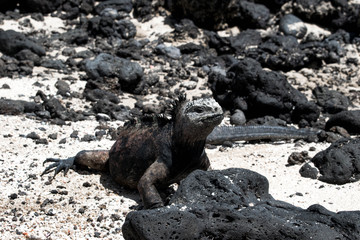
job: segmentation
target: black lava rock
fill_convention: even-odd
[[[132,11],[133,7],[132,1],[130,0],[106,0],[108,1],[103,1],[95,7],[95,11],[99,16],[105,9],[109,8],[112,9],[129,13]]]
[[[326,28],[341,29],[345,29],[351,32],[359,32],[359,22],[356,20],[359,15],[360,10],[360,6],[357,4],[349,4],[348,1],[340,0],[322,1],[324,0],[295,0],[293,4],[293,10],[297,15],[301,17],[308,22],[312,22],[321,25],[328,27]]]
[[[229,169],[221,171],[196,171],[190,174],[181,184],[178,190],[170,200],[171,206],[153,210],[132,211],[127,215],[122,230],[125,239],[248,239],[336,239],[360,239],[360,211],[333,213],[319,205],[313,205],[306,209],[302,209],[281,201],[275,200],[268,192],[268,182],[266,178],[252,171],[243,169]]]
[[[201,1],[181,0],[179,1],[168,1],[168,6],[173,15],[180,18],[188,18],[194,21],[195,24],[201,27],[209,29],[221,29],[225,23],[226,23],[232,26],[236,25],[245,28],[265,28],[270,17],[270,10],[264,5],[249,1],[221,1],[215,0],[207,1],[199,0]]]
[[[244,29],[251,28],[261,28],[265,29],[266,28],[268,24],[267,23],[270,18],[270,12],[268,8],[264,5],[255,3],[256,2],[248,1],[237,1],[239,10],[238,14],[235,14],[235,16],[230,16],[228,21],[229,21],[231,25],[233,24],[239,26]]]
[[[354,110],[352,111],[343,111],[333,115],[330,118],[326,123],[326,124],[325,128],[328,130],[334,126],[338,126],[342,127],[348,131],[348,133],[353,134],[359,134],[360,132],[360,110]]]
[[[137,85],[141,80],[143,76],[143,69],[138,63],[129,61],[129,60],[113,56],[105,53],[101,53],[93,60],[87,60],[85,66],[85,70],[88,76],[92,79],[97,79],[105,77],[117,77],[122,90],[131,92],[134,91]]]
[[[49,113],[47,114],[42,113],[44,112],[36,112],[37,116],[41,118],[46,118],[51,117],[49,118],[53,119],[53,123],[60,125],[62,125],[66,123],[63,121],[75,121],[84,120],[84,116],[80,113],[76,113],[73,109],[69,110],[60,102],[60,100],[52,96],[51,97],[47,97],[43,92],[39,90],[36,95],[40,97],[42,99],[43,103],[42,105],[44,109]]]
[[[1,99],[0,100],[0,114],[9,115],[17,115],[25,113],[31,113],[42,110],[42,106],[33,102],[29,102],[21,100]]]
[[[262,41],[262,39],[259,31],[251,29],[247,29],[249,30],[242,31],[238,34],[229,38],[230,42],[230,46],[238,52],[242,52],[243,51],[251,46],[258,46]]]
[[[39,12],[43,14],[46,14],[54,11],[62,4],[63,0],[54,0],[50,1],[44,0],[21,0],[19,6],[20,10],[23,12],[31,13],[32,12]]]
[[[87,43],[89,39],[88,33],[85,30],[81,29],[72,29],[62,34],[61,38],[65,40],[67,43],[71,44],[82,45]]]
[[[41,62],[41,58],[36,54],[30,50],[28,49],[23,49],[15,54],[14,57],[20,61],[31,61],[35,66],[39,66]]]
[[[294,165],[300,165],[309,160],[310,160],[310,158],[307,151],[304,151],[300,152],[294,152],[289,156],[288,160],[288,164],[289,166]]]
[[[265,71],[257,61],[249,58],[245,58],[233,66],[229,69],[226,76],[219,74],[214,74],[209,76],[209,80],[212,85],[211,88],[215,97],[223,107],[230,109],[234,107],[234,98],[238,103],[239,99],[243,100],[246,104],[242,104],[242,108],[247,118],[254,118],[268,115],[280,118],[289,122],[298,122],[305,119],[308,123],[315,122],[319,116],[320,111],[315,104],[308,102],[305,96],[297,90],[291,86],[284,75],[278,72],[272,71]]]
[[[155,2],[151,0],[138,0],[133,2],[134,6],[134,13],[133,11],[134,17],[135,17],[140,21],[149,21],[154,15],[155,17],[159,7],[164,5],[164,3],[163,1],[159,1]]]
[[[44,56],[45,52],[44,48],[32,40],[26,37],[24,34],[11,30],[4,31],[0,29],[0,51],[7,55],[12,56],[21,51],[21,50],[28,49],[39,56]]]
[[[325,112],[333,114],[336,113],[347,110],[350,104],[349,99],[341,93],[334,90],[330,90],[326,87],[316,87],[313,91],[314,96],[317,100],[318,105],[322,107],[323,108]]]
[[[120,38],[125,39],[129,39],[133,38],[136,34],[136,28],[134,24],[130,21],[125,19],[118,20],[108,16],[103,16],[99,17],[96,17],[92,18],[89,22],[88,29],[91,33],[93,35],[98,35],[106,37],[111,37],[111,36]]]
[[[211,48],[215,48],[219,55],[228,54],[232,54],[243,55],[256,60],[264,67],[274,70],[290,71],[291,70],[298,70],[305,67],[314,68],[319,67],[324,63],[334,63],[339,62],[340,58],[344,56],[344,50],[341,44],[349,43],[350,39],[349,33],[339,30],[321,41],[310,40],[308,39],[299,43],[297,38],[291,34],[284,35],[279,32],[261,37],[259,30],[248,29],[235,36],[227,37],[220,37],[216,32],[205,32],[208,37],[208,43]],[[289,29],[284,31],[291,31]],[[282,25],[287,25],[283,23]]]
[[[94,102],[98,101],[99,100],[104,100],[104,99],[108,100],[113,103],[118,104],[120,101],[119,97],[115,94],[105,90],[97,88],[95,89],[91,89],[86,87],[84,91],[84,96],[85,96],[87,100]],[[89,84],[85,85],[88,86]]]
[[[168,6],[170,10],[175,17],[183,18],[185,17],[190,19],[194,21],[197,26],[209,29],[219,29],[223,23],[227,22],[229,11],[231,4],[230,0],[221,1],[217,0],[205,1],[201,0],[199,1],[183,0],[178,1],[168,1]]]
[[[158,44],[160,45],[156,46],[156,52],[160,55],[164,55],[170,58],[175,59],[180,59],[181,55],[180,49],[176,47],[172,46],[166,46],[163,44]]]
[[[311,161],[320,174],[316,177],[321,181],[333,184],[344,184],[357,181],[360,179],[360,137],[355,139],[342,139],[335,142],[330,147],[325,150],[318,153],[314,157]],[[300,172],[302,176],[314,178],[312,174],[308,174],[308,172],[314,172],[314,168],[307,165],[301,168]]]
[[[307,31],[307,28],[303,21],[294,15],[290,14],[287,14],[280,19],[280,23],[279,26],[281,31],[284,32],[285,35],[291,35],[295,37],[300,39],[304,37]]]
[[[230,119],[230,123],[234,125],[244,125],[246,122],[246,118],[243,112],[244,111],[242,111],[238,109],[237,108],[231,116]]]
[[[54,69],[59,70],[64,70],[66,69],[66,65],[64,64],[62,60],[58,59],[55,60],[51,59],[45,59],[41,62],[41,66],[45,67],[46,68]]]
[[[315,167],[313,167],[310,163],[306,163],[300,168],[299,172],[301,176],[306,178],[317,179],[319,175],[319,170]]]
[[[131,119],[129,109],[122,105],[115,104],[107,99],[99,99],[93,106],[93,111],[96,113],[101,113],[105,114],[109,116],[113,119],[119,120],[123,121]]]
[[[64,97],[70,97],[71,95],[70,85],[65,81],[63,80],[58,80],[55,85],[56,88],[58,89],[57,94],[58,94]]]

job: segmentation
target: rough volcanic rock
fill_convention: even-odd
[[[208,1],[200,1],[188,0],[172,1],[168,1],[168,6],[174,16],[182,18],[183,17],[189,18],[194,21],[194,23],[200,27],[211,29],[221,29],[226,23],[233,26],[236,25],[245,28],[251,28],[255,27],[260,28],[265,28],[270,17],[270,10],[264,5],[255,3],[251,1],[229,1],[231,0],[221,1],[216,0]]]
[[[62,8],[63,12],[64,13],[60,16],[64,19],[74,19],[78,17],[82,13],[87,15],[93,13],[94,9],[94,0],[63,0]]]
[[[328,1],[320,0],[294,0],[293,3],[293,10],[298,16],[302,17],[305,21],[316,23],[328,27],[336,29],[344,29],[348,30],[352,32],[359,32],[359,24],[358,19],[360,8],[359,4],[349,4],[348,1],[340,0],[332,0]]]
[[[36,112],[36,114],[38,117],[46,119],[51,118],[53,121],[53,123],[61,125],[65,124],[65,121],[76,121],[83,120],[84,116],[80,113],[75,112],[73,109],[67,109],[60,101],[60,100],[52,96],[51,97],[47,97],[43,92],[39,90],[36,95],[40,97],[42,99],[43,103],[43,108],[46,110],[42,111]]]
[[[45,55],[45,51],[43,47],[39,45],[35,42],[21,33],[11,30],[4,31],[0,29],[0,51],[7,55],[12,56],[21,51],[21,50],[28,49],[32,51],[34,53],[40,56],[44,56]]]
[[[172,46],[167,46],[163,44],[158,44],[160,45],[156,46],[156,52],[160,55],[164,55],[170,58],[175,59],[180,59],[181,55],[180,49],[176,47]]]
[[[350,104],[349,99],[345,96],[339,92],[334,90],[330,90],[326,87],[316,87],[313,91],[314,96],[317,100],[318,105],[322,107],[323,108],[325,112],[334,114],[342,111],[346,111]]]
[[[25,12],[39,12],[45,14],[55,11],[63,2],[65,0],[50,0],[52,1],[44,0],[20,0],[19,3],[20,3],[19,6],[20,11]]]
[[[354,110],[352,111],[343,111],[333,115],[330,118],[326,123],[326,124],[325,128],[328,130],[334,126],[338,126],[342,127],[347,130],[350,134],[360,134],[360,110]]]
[[[15,1],[3,1],[0,7],[0,12],[1,12],[5,13],[6,11],[13,10],[15,9],[18,3]]]
[[[278,32],[267,34],[262,37],[259,31],[248,29],[235,36],[227,37],[221,37],[217,34],[213,32],[206,33],[208,37],[208,42],[210,47],[215,48],[219,55],[228,54],[232,54],[243,55],[256,60],[263,66],[275,70],[287,71],[294,70],[298,70],[305,67],[314,68],[321,66],[324,63],[334,63],[339,62],[340,58],[344,55],[344,51],[342,47],[342,43],[349,43],[349,34],[340,30],[329,36],[321,41],[307,40],[299,43],[297,38],[291,34],[285,35]]]
[[[257,46],[262,43],[262,39],[259,31],[251,29],[247,29],[249,30],[242,31],[238,34],[229,38],[230,42],[230,46],[234,49],[239,52],[241,52],[245,49],[251,46]]]
[[[101,99],[96,102],[93,106],[93,111],[98,114],[105,114],[111,118],[116,120],[125,121],[131,119],[130,113],[129,109],[122,105],[115,104],[107,99]]]
[[[92,34],[96,36],[97,35],[108,37],[112,36],[117,37],[124,39],[128,39],[133,38],[136,34],[136,27],[131,21],[124,19],[117,20],[109,16],[102,16],[100,17],[96,17],[92,18],[89,22],[88,29],[91,33]]]
[[[209,80],[212,84],[212,89],[214,96],[224,108],[232,109],[237,107],[244,111],[247,118],[254,118],[268,115],[278,117],[289,122],[293,121],[298,122],[305,119],[308,123],[316,121],[319,115],[319,110],[316,105],[308,101],[304,95],[290,85],[285,76],[279,72],[263,70],[258,62],[249,58],[245,58],[229,69],[226,76],[219,74],[210,74]],[[235,106],[234,102],[240,102],[244,103],[239,106]]]
[[[346,139],[344,138],[333,143],[330,147],[325,150],[320,152],[314,156],[310,162],[314,164],[313,168],[308,162],[301,168],[300,172],[302,176],[307,177],[314,178],[314,174],[308,174],[309,172],[313,172],[318,171],[320,175],[318,175],[315,177],[321,181],[333,184],[345,184],[351,182],[358,181],[360,178],[360,138],[352,139]]]
[[[18,115],[24,113],[32,113],[36,111],[40,111],[42,109],[41,105],[37,104],[34,102],[29,102],[21,100],[1,99],[0,100],[0,114],[11,115]]]
[[[55,85],[56,88],[58,89],[57,94],[58,94],[64,97],[70,97],[71,95],[71,91],[70,86],[66,81],[62,80],[58,80]]]
[[[290,0],[274,0],[270,1],[266,0],[257,0],[254,2],[261,4],[262,4],[268,7],[271,11],[275,12],[279,11],[282,6],[286,3],[292,1]]]
[[[290,14],[287,14],[280,19],[280,25],[279,23],[280,29],[283,33],[284,32],[285,35],[291,35],[295,37],[300,39],[304,37],[307,31],[307,28],[304,22],[300,19],[294,15]]]
[[[128,214],[122,229],[125,239],[248,239],[342,239],[360,239],[360,211],[333,213],[319,205],[313,205],[306,209],[299,208],[281,201],[274,200],[268,192],[268,182],[266,178],[252,171],[243,169],[226,169],[228,170],[206,172],[198,170],[190,174],[181,184],[178,190],[172,197],[170,201],[170,206],[152,210],[135,211]]]
[[[23,49],[15,54],[14,56],[17,60],[22,61],[31,61],[33,65],[38,66],[39,66],[41,62],[41,58],[36,54],[29,49]]]
[[[198,37],[200,35],[200,31],[198,27],[196,26],[192,20],[188,19],[182,19],[177,23],[176,23],[174,27],[175,27],[174,32],[175,33],[174,37],[175,39],[181,37],[179,38],[189,37],[194,39]]]
[[[164,1],[141,0],[138,0],[133,2],[134,6],[134,11],[133,13],[135,18],[136,18],[140,21],[148,21],[154,17],[152,16],[156,16],[157,11],[158,13],[158,8],[164,5]]]
[[[103,1],[96,6],[95,8],[95,12],[99,15],[101,15],[104,10],[107,9],[113,9],[117,11],[122,11],[128,13],[130,13],[132,10],[133,9],[133,5],[131,0],[106,0],[108,1]]]
[[[237,15],[236,13],[233,17],[231,14],[228,18],[228,23],[229,21],[230,25],[235,25],[240,27],[244,29],[251,28],[260,28],[264,29],[267,27],[268,23],[267,23],[270,18],[270,12],[268,8],[264,5],[255,3],[251,1],[237,1],[238,5]]]
[[[229,11],[231,7],[235,7],[233,1],[229,0],[221,1],[217,0],[205,1],[183,0],[177,1],[168,0],[168,6],[170,10],[174,16],[182,18],[184,17],[189,18],[194,21],[194,23],[200,27],[211,29],[217,29],[221,27],[227,20],[227,14],[230,14]]]
[[[102,99],[102,100],[106,99],[116,104],[120,102],[120,101],[117,95],[114,94],[105,90],[99,89],[91,89],[85,88],[84,93],[85,96],[87,100],[94,102],[95,102]]]
[[[105,53],[101,53],[93,60],[86,60],[85,66],[85,70],[88,76],[92,79],[97,79],[107,77],[116,77],[121,86],[121,89],[125,91],[133,91],[141,80],[143,75],[143,69],[138,63],[129,61],[129,60],[113,56]]]
[[[323,60],[327,63],[333,63],[338,62],[342,52],[339,40],[334,40],[330,37],[321,42],[316,41],[299,43],[295,37],[290,35],[286,36],[276,34],[265,38],[256,50],[247,52],[248,57],[253,57],[259,61],[263,66],[268,67],[274,70],[280,70],[287,71],[300,69],[304,67],[312,67],[321,66]]]
[[[89,37],[86,31],[82,29],[71,29],[64,33],[63,33],[61,38],[67,42],[67,43],[81,45],[88,43]]]

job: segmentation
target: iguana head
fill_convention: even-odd
[[[223,113],[222,109],[218,103],[214,99],[210,98],[202,98],[197,100],[189,101],[185,101],[181,104],[176,113],[176,126],[179,131],[179,126],[182,133],[187,136],[195,139],[199,139],[206,138],[208,134],[210,134],[214,128],[216,126],[221,123],[223,117]]]

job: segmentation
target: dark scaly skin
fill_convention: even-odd
[[[174,107],[171,120],[163,118],[157,118],[153,121],[146,120],[126,127],[120,132],[118,139],[113,146],[110,151],[103,150],[99,151],[81,151],[73,158],[61,161],[54,159],[48,159],[44,162],[56,162],[46,168],[43,174],[47,173],[55,168],[55,175],[64,168],[66,173],[72,164],[81,165],[100,170],[108,169],[113,179],[121,185],[130,188],[137,188],[143,201],[145,208],[154,208],[164,206],[158,190],[168,186],[173,183],[177,183],[193,171],[197,169],[207,170],[210,165],[208,158],[204,150],[207,137],[212,131],[223,119],[223,113],[221,107],[212,99],[201,99],[189,102],[185,102],[185,97],[180,97],[178,102]]]

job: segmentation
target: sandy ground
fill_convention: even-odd
[[[109,149],[113,143],[109,136],[104,137],[100,140],[89,142],[80,141],[87,134],[94,135],[99,129],[100,123],[94,119],[68,124],[64,126],[51,125],[47,123],[22,116],[6,116],[0,115],[0,195],[0,232],[2,239],[92,239],[98,237],[106,239],[122,239],[121,227],[128,212],[138,208],[140,201],[136,191],[130,191],[113,184],[108,176],[97,172],[77,171],[70,170],[66,178],[60,173],[53,182],[48,182],[52,174],[39,177],[44,168],[42,163],[47,157],[66,158],[74,156],[78,151],[86,149]],[[328,147],[329,143],[318,143],[292,142],[284,142],[252,144],[239,142],[231,148],[219,147],[207,150],[213,169],[223,169],[235,167],[251,169],[267,177],[270,183],[270,192],[274,198],[305,208],[313,204],[320,204],[332,211],[360,210],[360,181],[340,186],[327,184],[319,181],[303,178],[299,174],[300,165],[287,167],[287,160],[291,152],[308,151],[311,156]],[[30,101],[39,89],[46,89],[45,94],[56,94],[54,83],[63,76],[54,72],[44,73],[42,68],[36,68],[33,77],[11,78],[0,78],[0,86],[7,83],[11,89],[0,89],[0,98],[20,99]],[[40,137],[48,139],[48,144],[38,144],[33,140],[25,137],[32,132],[37,133]],[[72,91],[80,91],[86,83],[79,80],[71,84]],[[72,107],[81,106],[88,104],[82,100],[72,99]],[[131,99],[124,97],[122,104],[131,105],[135,102]],[[74,130],[79,131],[78,138],[71,138],[70,135]],[[109,122],[109,126],[116,127],[124,123],[118,122]],[[47,135],[57,133],[57,139],[52,140]],[[40,88],[33,85],[37,81],[41,82],[44,86]],[[62,139],[66,139],[66,143],[59,143]]]

